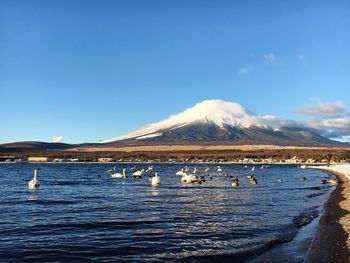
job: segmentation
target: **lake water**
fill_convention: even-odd
[[[159,172],[161,179],[161,187],[151,187],[148,181],[148,174],[141,179],[113,179],[107,172],[114,164],[0,164],[0,173],[2,181],[0,196],[0,262],[69,261],[84,262],[88,261],[107,262],[124,261],[143,262],[147,261],[204,262],[262,262],[263,260],[284,262],[300,262],[305,255],[324,203],[334,187],[320,184],[320,180],[334,176],[318,170],[299,169],[295,166],[272,165],[263,169],[256,165],[256,171],[251,171],[252,164],[246,168],[242,165],[221,165],[223,172],[216,172],[216,165],[187,165],[191,170],[196,166],[201,176],[206,167],[211,167],[211,172],[203,184],[181,185],[180,177],[174,174],[185,165],[178,164],[155,164],[152,172]],[[34,168],[39,168],[40,189],[34,191],[28,190],[27,183],[33,177]],[[129,173],[142,168],[147,168],[148,164],[117,164],[117,170],[121,171],[123,167],[127,167]],[[241,184],[236,189],[231,186],[231,178],[224,176],[227,173],[239,179]],[[246,175],[254,175],[258,181],[258,185],[253,185],[246,179]],[[306,176],[306,180],[298,179]]]

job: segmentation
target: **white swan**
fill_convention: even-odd
[[[141,177],[144,173],[144,169],[142,169],[133,173],[133,177]]]
[[[36,179],[37,175],[37,169],[34,170],[34,175],[33,179],[31,179],[28,183],[28,185],[29,189],[34,190],[40,186],[39,181]]]
[[[194,174],[198,173],[197,172],[197,168],[195,167],[193,171]]]
[[[176,175],[181,176],[183,176],[187,174],[185,173],[183,167],[181,170],[176,172]]]
[[[112,178],[127,178],[126,173],[125,173],[127,169],[125,167],[122,171],[122,173],[116,173],[111,175]]]
[[[181,183],[193,183],[198,182],[198,176],[196,175],[191,174],[187,175],[188,174],[184,175],[181,179]]]
[[[151,181],[151,185],[154,186],[159,186],[160,184],[160,175],[159,177],[158,173],[154,173],[156,174],[152,177]]]
[[[210,169],[208,166],[204,171],[205,173],[209,173]]]
[[[252,171],[256,170],[255,169],[255,166],[253,166],[251,170]]]
[[[221,172],[222,170],[220,166],[217,166],[217,172]]]

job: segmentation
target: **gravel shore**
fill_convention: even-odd
[[[350,227],[350,181],[346,176],[346,174],[337,172],[336,169],[317,167],[317,169],[325,170],[335,175],[338,180],[338,184],[335,190],[331,194],[330,198],[325,205],[323,214],[320,219],[316,234],[304,262],[307,263],[322,262],[350,262],[349,253],[350,243],[349,239]]]

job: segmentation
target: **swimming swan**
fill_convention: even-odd
[[[181,170],[176,172],[176,175],[183,176],[187,174],[185,173],[183,167]]]
[[[134,172],[133,175],[133,177],[141,177],[144,173],[144,169],[142,169],[142,170]]]
[[[34,170],[34,175],[33,179],[31,179],[28,183],[28,185],[29,189],[34,190],[40,186],[39,181],[36,179],[37,175],[37,169]]]
[[[122,171],[122,173],[116,173],[111,175],[112,178],[127,178],[126,173],[125,173],[127,169],[125,167]]]
[[[187,174],[185,175],[181,178],[181,183],[195,183],[199,181],[198,178],[198,176],[193,174],[189,174],[188,176]]]
[[[159,177],[158,173],[154,173],[156,174],[152,177],[151,181],[151,185],[154,186],[159,186],[160,184],[160,175]]]

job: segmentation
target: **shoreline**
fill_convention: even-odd
[[[117,162],[119,161],[111,162],[86,161],[64,161],[60,162],[56,161],[34,162],[23,161],[19,162],[15,161],[0,161],[0,164],[57,164],[81,164],[85,163],[90,164],[116,164],[114,165],[121,164],[153,164],[151,165],[158,164],[174,164],[197,165],[205,164],[210,165],[289,165],[300,166],[304,165],[323,166],[326,164],[324,163],[297,163],[275,162],[234,162],[226,161],[228,162],[223,161],[219,162],[185,162],[175,161],[171,162],[163,161],[138,161],[140,162],[133,161],[129,161]],[[340,165],[341,163],[335,164]]]
[[[328,167],[309,167],[312,169],[319,169],[330,173],[336,176],[338,183],[335,190],[332,191],[328,200],[324,205],[323,212],[319,221],[314,238],[313,239],[304,260],[304,263],[320,262],[318,263],[327,262],[350,262],[349,245],[350,221],[346,218],[350,216],[350,200],[348,196],[350,192],[350,182],[346,174],[335,171]]]

